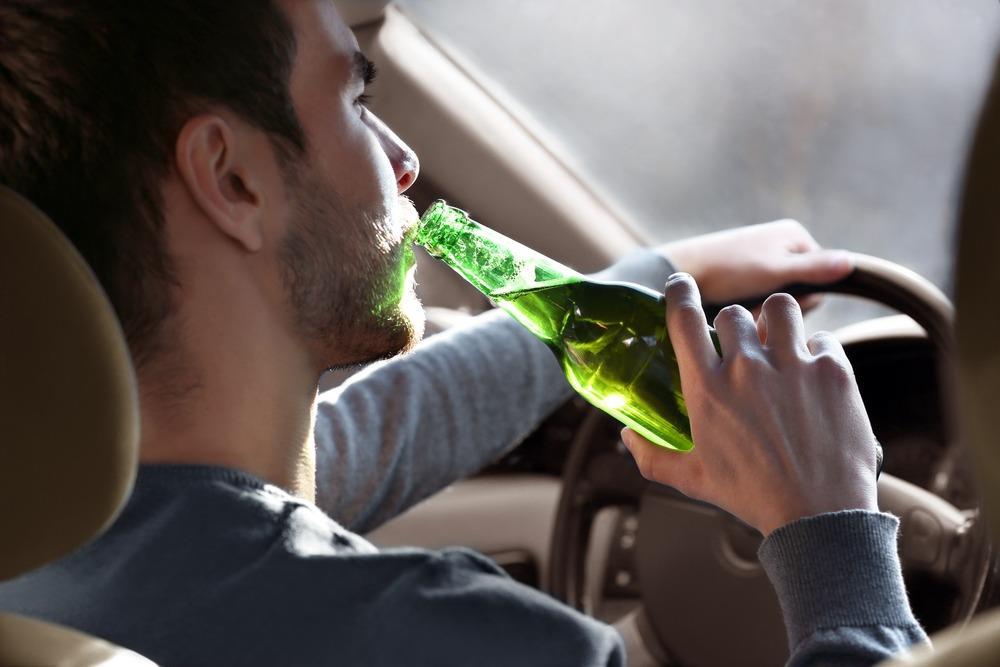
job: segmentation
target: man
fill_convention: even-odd
[[[123,323],[137,368],[142,412],[141,468],[133,498],[106,535],[59,563],[0,587],[0,607],[81,628],[168,664],[623,664],[624,650],[618,633],[506,578],[489,560],[468,551],[378,550],[357,535],[507,450],[570,393],[546,349],[499,312],[431,340],[406,357],[374,366],[316,404],[316,382],[325,369],[391,357],[419,340],[423,320],[413,292],[408,240],[416,215],[400,196],[418,175],[417,159],[363,104],[373,70],[327,0],[186,1],[73,3],[12,0],[0,7],[0,179],[41,205],[80,248],[105,286]],[[924,638],[906,605],[894,551],[895,520],[875,512],[873,438],[841,351],[826,337],[803,340],[799,310],[787,296],[769,299],[757,324],[736,308],[717,319],[725,364],[708,354],[699,297],[691,279],[679,276],[669,284],[671,334],[680,354],[698,454],[666,459],[633,435],[625,435],[644,473],[721,504],[764,532],[786,535],[771,548],[779,582],[801,583],[793,550],[823,548],[815,533],[858,538],[873,567],[887,568],[882,589],[891,610],[843,617],[841,625],[886,625],[886,632],[862,636],[869,659]],[[708,298],[722,300],[767,291],[787,282],[836,280],[851,269],[843,254],[821,251],[799,225],[781,223],[674,244],[662,251],[679,267],[698,277]],[[648,252],[609,271],[612,276],[660,285],[672,269],[663,255]],[[793,615],[807,645],[825,630]]]

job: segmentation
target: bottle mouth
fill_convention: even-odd
[[[427,208],[420,218],[421,227],[437,222],[450,206],[442,199],[437,199]]]
[[[427,208],[420,218],[413,241],[427,250],[433,255],[439,256],[441,252],[441,247],[455,231],[469,226],[470,220],[467,212],[447,204],[443,199],[438,199]]]

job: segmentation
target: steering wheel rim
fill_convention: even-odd
[[[549,593],[583,612],[592,612],[585,594],[585,562],[591,526],[601,508],[617,505],[637,505],[651,484],[640,478],[620,444],[615,452],[607,447],[606,434],[600,433],[611,419],[593,407],[583,420],[573,440],[563,472],[563,483],[552,534],[548,579]],[[797,296],[813,293],[835,293],[856,296],[879,302],[911,317],[924,329],[937,349],[942,396],[953,396],[949,369],[954,355],[954,308],[946,296],[930,282],[910,270],[883,259],[854,253],[855,269],[846,279],[827,285],[791,285],[782,290]],[[947,502],[922,489],[887,475],[880,483],[880,508],[884,502],[892,506],[884,508],[912,514],[911,508],[931,513],[947,526],[952,545],[946,553],[939,550],[935,567],[962,581],[960,609],[955,612],[958,622],[966,622],[976,610],[990,564],[990,544],[983,522],[962,514]],[[651,654],[663,657],[669,654],[658,640],[657,628],[668,624],[651,617],[649,606],[644,603],[639,616],[646,631],[640,632]],[[953,433],[954,422],[949,400],[942,407],[946,433]],[[952,567],[950,559],[964,557],[961,568]],[[681,502],[701,504],[675,492]],[[742,304],[749,307],[761,303],[757,300]],[[631,467],[631,472],[621,470],[622,465]]]

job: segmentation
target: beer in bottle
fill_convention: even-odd
[[[677,361],[667,335],[665,320],[665,302],[662,294],[634,284],[591,280],[571,269],[471,220],[466,213],[439,200],[423,214],[415,241],[443,261],[546,344],[556,356],[571,386],[585,399],[660,446],[682,451],[692,449],[690,426],[680,386]]]

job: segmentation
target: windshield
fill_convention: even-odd
[[[559,157],[630,219],[650,242],[662,242],[726,227],[781,218],[798,218],[822,244],[882,256],[910,267],[948,291],[955,192],[969,135],[997,47],[998,2],[926,0],[814,0],[770,0],[764,3],[694,0],[608,2],[601,0],[557,0],[484,3],[461,0],[400,0],[398,5],[549,144]],[[873,309],[838,301],[824,319],[827,326]]]

